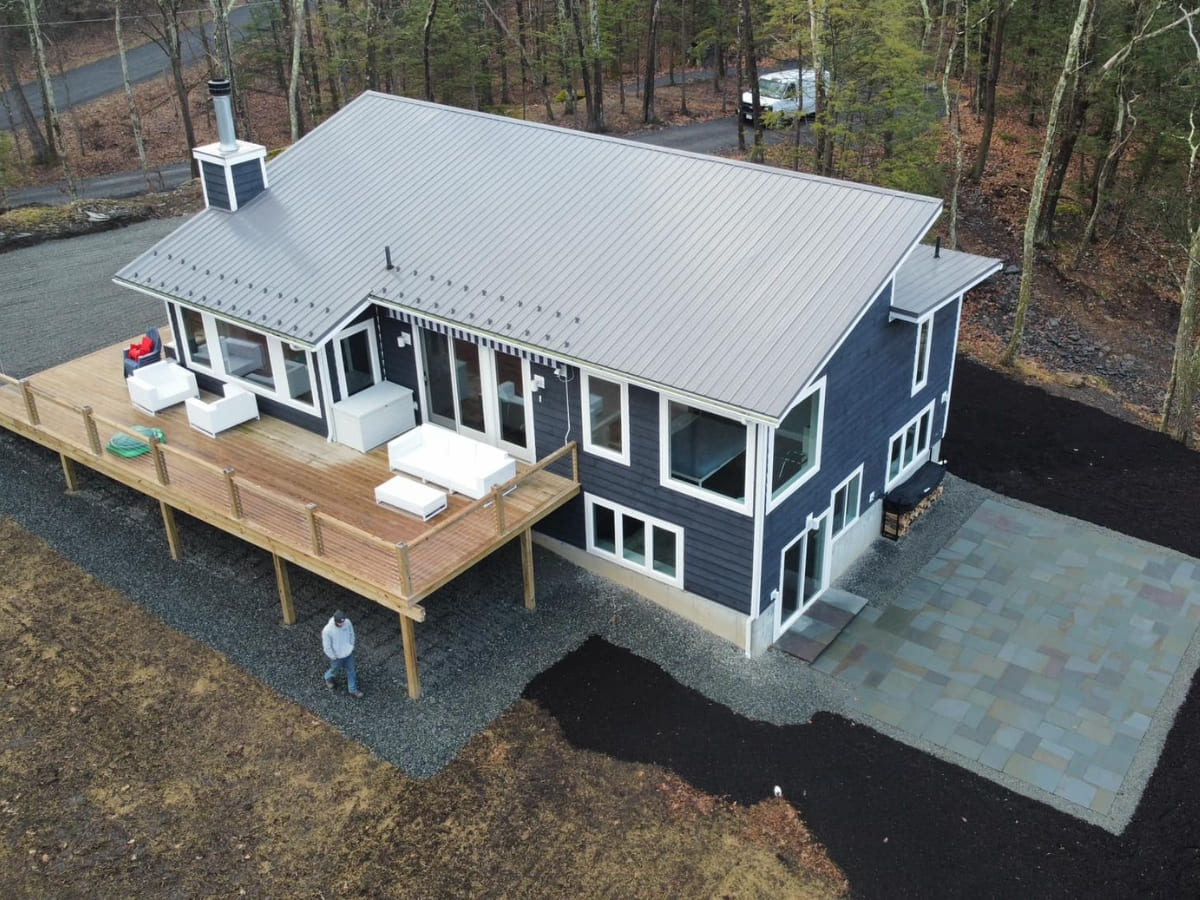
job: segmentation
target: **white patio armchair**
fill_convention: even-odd
[[[126,380],[131,402],[137,408],[151,415],[170,406],[198,396],[199,392],[195,375],[189,370],[170,360],[164,360],[134,370]]]
[[[225,383],[224,388],[224,396],[207,402],[194,397],[186,400],[186,409],[190,425],[197,430],[214,437],[218,433],[242,423],[259,417],[256,395],[232,383]]]

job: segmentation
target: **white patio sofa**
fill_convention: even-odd
[[[224,396],[207,402],[197,398],[187,398],[186,409],[189,421],[192,427],[214,438],[218,433],[250,420],[259,418],[256,395],[231,382],[224,384]]]
[[[151,415],[170,406],[198,396],[199,392],[195,375],[189,370],[170,360],[164,360],[135,370],[126,380],[131,402],[137,408]]]
[[[421,424],[388,442],[389,468],[444,487],[474,499],[483,498],[495,485],[501,485],[516,476],[515,460],[504,451],[460,435],[453,431],[433,424]]]

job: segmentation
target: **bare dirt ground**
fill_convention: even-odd
[[[786,800],[769,799],[751,807],[703,794],[661,767],[626,763],[569,746],[554,720],[533,702],[521,701],[472,742],[451,766],[427,782],[410,780],[305,710],[284,700],[213,651],[181,635],[75,567],[8,520],[0,522],[0,638],[7,658],[0,700],[0,891],[4,897],[167,897],[214,896],[310,897],[589,896],[833,897],[845,893],[845,882]]]

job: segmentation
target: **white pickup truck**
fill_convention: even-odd
[[[759,79],[760,109],[765,121],[768,115],[776,115],[785,121],[797,116],[806,117],[816,112],[815,72],[811,69],[800,70],[792,69],[764,74]],[[739,106],[739,114],[747,121],[753,121],[753,100],[751,91],[744,91]],[[826,74],[826,86],[829,79]]]

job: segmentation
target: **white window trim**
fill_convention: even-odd
[[[180,305],[178,309],[179,313],[179,320],[184,332],[181,336],[182,340],[176,339],[175,343],[187,365],[192,368],[205,372],[219,372],[215,362],[221,355],[219,351],[214,352],[219,346],[217,333],[213,316],[200,310]],[[185,311],[200,315],[207,345],[210,362],[206,363],[193,359],[187,337],[184,315]]]
[[[739,421],[725,412],[698,403],[691,399],[660,393],[659,432],[660,466],[660,484],[669,489],[742,514],[751,515],[753,510],[753,501],[755,445],[754,431],[749,422],[742,421],[746,431],[746,464],[745,469],[744,500],[740,501],[686,482],[673,479],[670,473],[670,434],[669,403],[673,402],[703,410],[735,422]]]
[[[822,558],[821,562],[823,584],[806,605],[803,595],[804,567],[808,560],[803,558],[799,578],[800,595],[797,599],[797,609],[785,620],[782,615],[786,558],[787,552],[800,543],[806,541],[811,532],[820,528],[822,519],[832,516],[832,508],[818,516],[809,515],[804,530],[791,541],[781,548],[779,555],[779,575],[776,589],[777,597],[774,616],[775,620],[774,636],[777,640],[804,612],[814,602],[829,588],[830,582],[828,569],[832,540],[827,537],[821,548]],[[827,524],[831,526],[831,520],[827,520]]]
[[[589,552],[636,572],[682,589],[684,572],[684,531],[682,527],[617,503],[585,493],[586,548]],[[647,530],[647,543],[644,566],[624,558],[620,518],[623,514],[642,521]],[[654,534],[651,527],[658,527],[675,535],[675,550],[676,570],[674,578],[655,570],[653,563],[653,546]],[[594,522],[594,509],[596,505],[614,512],[615,544],[615,553],[595,545]]]
[[[826,410],[826,378],[822,377],[808,388],[787,411],[781,419],[786,419],[787,414],[815,393],[820,393],[817,429],[813,464],[809,471],[798,477],[777,495],[772,495],[772,480],[770,476],[774,469],[774,439],[775,429],[771,428],[767,451],[767,461],[768,465],[766,482],[767,502],[767,511],[770,512],[782,504],[820,471],[822,459],[824,417]]]
[[[887,444],[884,461],[885,483],[885,492],[901,483],[925,461],[922,457],[931,453],[931,437],[932,431],[934,402],[932,401],[892,435]],[[890,467],[891,449],[897,438],[902,440],[910,427],[920,422],[921,418],[928,414],[925,437],[925,449],[919,454],[914,451],[912,462],[902,466],[895,477],[886,477]]]
[[[862,506],[862,491],[864,466],[860,464],[851,474],[831,491],[828,513],[829,517],[830,537],[831,541],[835,540],[849,530],[851,525],[860,518]],[[840,531],[834,532],[835,497],[838,493],[846,488],[857,477],[859,481],[859,491],[858,502],[852,518],[848,518]]]
[[[919,319],[916,323],[916,329],[912,375],[912,381],[911,396],[914,396],[928,384],[929,378],[929,367],[933,335],[933,314],[931,313]],[[923,354],[921,343],[921,333],[924,328],[928,328]]]
[[[580,385],[580,399],[582,414],[583,449],[587,453],[626,465],[630,463],[628,383],[601,375],[593,375],[583,370]],[[622,452],[616,452],[608,448],[592,444],[592,423],[589,397],[590,393],[589,386],[592,377],[617,385],[620,389],[621,441]]]
[[[228,323],[265,336],[275,387],[269,388],[260,383],[237,376],[227,371],[216,324],[216,316],[200,310],[191,310],[201,315],[212,365],[199,364],[193,360],[185,338],[176,345],[181,346],[188,366],[235,384],[279,404],[310,414],[318,414],[317,389],[320,379],[312,351],[305,350],[309,371],[312,402],[307,403],[291,397],[285,390],[281,392],[278,388],[279,373],[284,373],[282,377],[286,380],[286,368],[281,339],[273,335],[258,331],[236,322]],[[183,309],[181,305],[180,321]]]
[[[345,366],[341,350],[341,341],[361,331],[369,331],[369,339],[371,350],[370,357],[372,372],[373,383],[378,384],[382,377],[380,366],[378,347],[378,341],[373,319],[368,320],[351,326],[337,333],[332,340],[335,358],[337,380],[340,396],[343,401],[348,397],[345,379]]]

